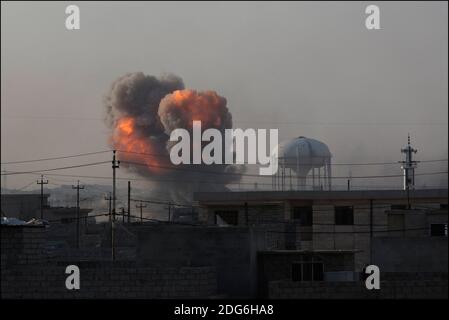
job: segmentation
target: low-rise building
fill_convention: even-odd
[[[375,264],[383,271],[397,275],[411,272],[428,274],[438,272],[447,273],[448,264],[447,251],[447,211],[448,196],[447,189],[412,190],[408,193],[402,190],[362,191],[307,191],[198,193],[194,196],[201,209],[199,215],[200,221],[207,224],[242,225],[265,227],[266,250],[258,253],[258,267],[260,292],[267,294],[269,282],[277,280],[304,281],[358,281],[366,265]]]
[[[50,221],[55,221],[63,223],[69,223],[77,218],[77,207],[53,207],[49,205],[48,199],[51,195],[47,194],[43,194],[43,197],[39,194],[1,194],[1,207],[2,215],[12,218],[16,218],[24,221],[28,221],[33,218],[41,218],[41,199],[42,201],[42,214],[44,219]],[[79,214],[81,219],[84,223],[87,222],[88,213],[92,211],[92,209],[80,208]]]

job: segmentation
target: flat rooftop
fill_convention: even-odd
[[[250,191],[240,192],[242,191],[216,192],[202,192],[194,193],[194,200],[200,202],[206,203],[211,202],[231,202],[254,201],[274,202],[278,201],[295,200],[385,200],[400,200],[407,199],[407,191],[403,190],[355,190],[353,191]],[[439,200],[448,199],[448,189],[420,189],[416,190],[410,190],[409,196],[414,199],[434,199]]]

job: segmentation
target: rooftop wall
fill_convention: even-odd
[[[216,280],[215,269],[209,267],[195,268],[191,267],[177,268],[157,268],[113,265],[96,263],[88,265],[79,265],[80,271],[80,290],[68,290],[65,286],[66,277],[65,270],[66,266],[58,265],[27,267],[23,267],[1,271],[1,298],[49,299],[59,299],[63,298],[82,299],[90,298],[103,299],[182,298],[207,298],[216,294]]]
[[[155,226],[144,226],[139,230],[135,229],[138,236],[136,256],[140,265],[153,266],[161,266],[165,265],[176,266],[213,266],[217,268],[218,284],[218,293],[235,296],[252,296],[256,289],[256,252],[263,249],[265,242],[264,235],[254,229],[246,227],[222,227],[210,226],[204,227],[194,226],[159,225]]]
[[[379,266],[381,272],[448,272],[448,241],[447,237],[437,238],[395,238],[386,237],[382,238],[373,238],[373,263]]]
[[[46,257],[44,249],[46,238],[46,229],[42,226],[9,226],[1,225],[1,264],[2,270],[16,267],[17,266],[41,264],[46,262]]]

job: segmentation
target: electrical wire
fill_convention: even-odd
[[[111,161],[103,161],[101,162],[89,163],[85,164],[69,166],[56,168],[36,170],[31,171],[13,172],[9,172],[3,173],[0,175],[4,176],[13,175],[23,174],[38,173],[52,171],[62,170],[75,168],[91,166],[108,163]]]
[[[56,160],[70,158],[86,156],[90,155],[106,153],[107,152],[111,152],[111,150],[106,150],[102,151],[92,152],[86,153],[82,153],[74,155],[62,156],[57,157],[45,158],[29,160],[16,161],[2,162],[1,164],[5,165],[6,164],[19,164],[24,163],[39,162],[43,161]]]
[[[121,163],[144,166],[149,167],[161,169],[188,172],[194,172],[204,174],[228,175],[235,176],[243,176],[265,178],[269,178],[273,179],[273,175],[268,175],[264,176],[255,174],[249,174],[228,172],[218,171],[212,171],[191,169],[168,166],[165,166],[149,164],[136,162],[132,162],[123,160]],[[395,175],[385,175],[363,176],[332,176],[327,178],[334,179],[359,179],[380,178],[384,178],[403,177],[403,174],[397,174]],[[443,174],[447,174],[449,171],[439,171],[441,172],[419,173],[415,174],[415,176],[432,175]]]
[[[92,155],[106,153],[114,151],[112,150],[102,150],[102,151],[83,153],[72,155],[44,158],[28,160],[12,161],[2,162],[3,165],[10,164],[17,164],[37,162],[65,159]],[[389,165],[396,165],[400,162],[398,161],[394,162],[383,162],[361,163],[331,163],[328,165],[335,166],[366,166]],[[169,154],[159,154],[145,153],[133,151],[121,150],[115,150],[120,153],[135,154],[151,157],[162,157],[167,158]],[[445,162],[449,159],[431,159],[429,160],[417,160],[417,162],[422,163]],[[307,163],[300,163],[301,166],[312,165]],[[289,159],[289,157],[284,157],[281,159]]]

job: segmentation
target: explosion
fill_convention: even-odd
[[[151,140],[140,136],[137,132],[134,118],[128,116],[120,119],[118,121],[112,137],[112,145],[114,149],[118,150],[120,157],[128,162],[142,163],[146,164],[149,173],[159,173],[161,170],[161,166],[165,165],[167,159],[164,159],[164,153],[165,149],[160,150],[156,149],[158,145]]]
[[[175,166],[170,162],[169,153],[170,147],[169,138],[170,134],[174,129],[181,128],[192,130],[192,121],[197,120],[201,121],[202,130],[213,128],[221,130],[232,128],[232,117],[226,105],[227,100],[213,91],[200,91],[185,89],[182,79],[172,74],[158,78],[138,72],[127,74],[119,78],[112,84],[110,92],[105,96],[106,118],[106,123],[111,130],[109,141],[110,146],[118,152],[118,156],[125,168],[151,180],[152,177],[165,178],[176,181],[171,183],[158,183],[158,189],[165,189],[173,200],[190,201],[194,191],[209,190],[221,191],[226,190],[226,184],[239,180],[239,176],[234,174],[229,175],[225,173],[237,173],[237,168],[230,165],[185,165]],[[219,172],[224,174],[208,174],[207,171]]]
[[[232,117],[226,106],[227,102],[225,98],[218,96],[216,92],[212,91],[198,92],[194,90],[177,90],[162,99],[158,112],[166,132],[168,134],[173,130],[177,128],[192,129],[192,121],[201,121],[202,128],[206,128],[224,129],[232,127]]]

